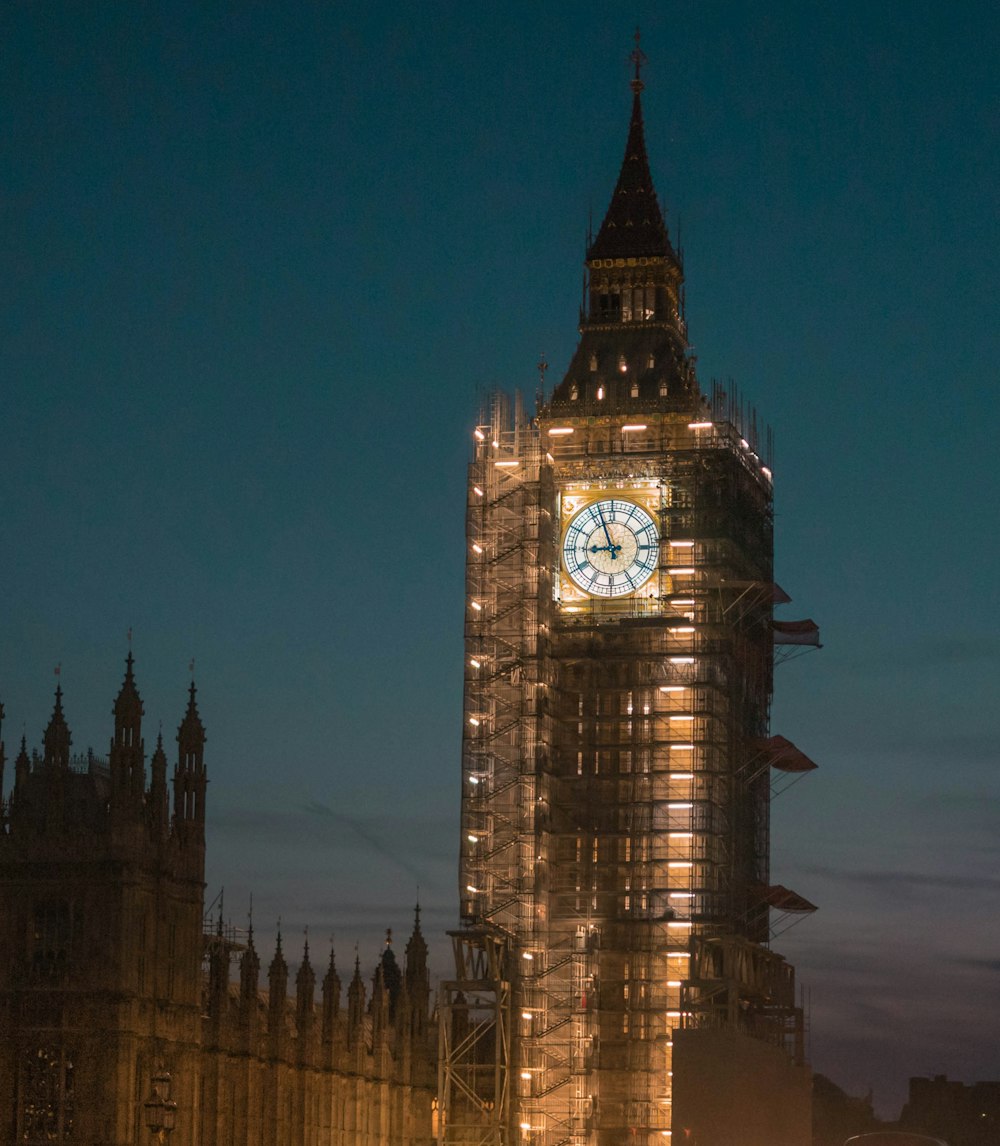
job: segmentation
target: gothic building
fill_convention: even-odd
[[[768,729],[776,642],[817,643],[813,622],[775,622],[774,605],[788,600],[774,584],[769,436],[730,393],[700,387],[683,317],[683,263],[669,236],[650,174],[644,135],[638,50],[631,117],[622,167],[604,220],[589,244],[579,342],[564,378],[530,418],[518,399],[494,394],[475,429],[467,497],[467,592],[460,882],[462,928],[454,933],[456,978],[443,986],[442,1102],[444,1141],[457,1144],[525,1142],[540,1146],[647,1146],[669,1140],[744,1146],[788,1146],[809,1141],[808,1080],[792,968],[768,946],[773,914],[813,907],[769,878],[769,811],[773,775],[814,767],[801,752]]]
[[[2,804],[4,749],[0,754],[0,1146],[63,1142],[94,1146],[130,1146],[151,1140],[146,1120],[169,1114],[178,1143],[202,1146],[334,1146],[426,1146],[431,1140],[436,1034],[430,1028],[427,949],[417,917],[401,969],[389,943],[378,962],[369,996],[357,960],[345,992],[331,953],[319,989],[306,942],[292,992],[280,935],[263,990],[253,936],[222,925],[204,928],[206,741],[193,683],[178,734],[171,796],[162,735],[149,760],[148,785],[142,726],[143,707],[128,654],[124,682],[114,704],[114,732],[108,757],[74,756],[60,688],[39,755],[20,743],[9,802]]]

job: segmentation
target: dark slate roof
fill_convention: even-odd
[[[587,252],[588,260],[609,258],[648,257],[676,257],[671,246],[651,177],[644,136],[640,88],[636,88],[634,96],[631,119],[623,163],[610,205],[596,238]]]

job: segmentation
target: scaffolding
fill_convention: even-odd
[[[528,419],[520,403],[495,394],[480,419],[469,477],[461,896],[466,931],[455,933],[457,978],[443,993],[448,1045],[442,1067],[442,1144],[530,1143],[534,1146],[584,1146],[625,1137],[636,1146],[661,1142],[670,1131],[673,1030],[722,1024],[801,1055],[801,1023],[789,967],[766,949],[773,893],[769,879],[770,709],[774,660],[772,540],[770,434],[744,422],[737,397],[718,388],[693,411],[661,409],[626,427],[627,416]],[[660,539],[657,572],[639,591],[617,599],[587,596],[560,570],[559,543],[570,515],[608,496],[637,501],[657,522]],[[477,1019],[462,981],[472,964],[498,977],[476,979]],[[491,964],[482,946],[487,933],[498,946]],[[488,1048],[491,1067],[469,1065]]]

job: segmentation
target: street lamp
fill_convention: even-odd
[[[171,1077],[168,1072],[162,1071],[152,1077],[150,1098],[145,1102],[146,1124],[151,1133],[152,1141],[159,1144],[167,1143],[176,1123],[177,1103],[170,1098]]]

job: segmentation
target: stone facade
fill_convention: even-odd
[[[171,802],[162,736],[150,757],[148,784],[141,726],[143,710],[129,654],[123,685],[114,706],[114,733],[108,757],[74,756],[59,688],[41,752],[29,754],[24,738],[14,764],[13,787],[0,819],[0,1146],[63,1142],[99,1146],[130,1146],[150,1140],[144,1107],[155,1075],[169,1072],[171,1098],[177,1102],[175,1143],[202,1146],[421,1146],[432,1141],[431,1120],[436,1070],[426,946],[417,917],[401,970],[389,943],[377,965],[369,999],[357,960],[345,994],[331,954],[318,990],[307,942],[291,992],[280,938],[262,990],[254,938],[218,924],[206,937],[204,924],[205,800],[204,734],[193,683],[179,732]],[[5,754],[0,743],[0,797]]]

